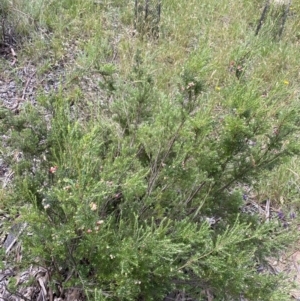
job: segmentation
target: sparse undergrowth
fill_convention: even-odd
[[[275,276],[267,270],[267,259],[292,244],[297,236],[295,219],[287,222],[244,212],[246,191],[256,192],[263,202],[267,197],[276,208],[297,213],[298,192],[297,163],[300,115],[299,92],[297,18],[300,7],[293,6],[281,37],[274,39],[277,23],[272,21],[272,14],[267,17],[258,35],[254,34],[261,13],[259,1],[190,1],[162,1],[159,27],[155,16],[155,33],[139,32],[134,21],[134,1],[36,1],[29,5],[20,1],[4,1],[0,9],[3,19],[3,33],[6,24],[23,37],[18,49],[19,65],[30,60],[36,65],[38,82],[43,82],[43,75],[61,68],[65,72],[58,89],[48,92],[37,86],[35,103],[25,102],[14,112],[2,105],[0,113],[0,131],[4,138],[1,156],[14,172],[13,180],[0,197],[4,209],[28,225],[22,236],[23,258],[22,263],[14,263],[20,270],[31,264],[47,267],[51,275],[52,291],[59,297],[59,288],[80,287],[88,300],[161,300],[174,290],[184,291],[196,300],[203,300],[208,295],[214,296],[214,300],[237,300],[242,296],[247,300],[290,300],[289,291],[291,284],[280,274]],[[16,67],[2,61],[0,67],[12,76]]]

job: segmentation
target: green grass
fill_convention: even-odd
[[[293,3],[281,38],[275,37],[278,30],[274,21],[278,8],[273,8],[256,37],[255,32],[263,7],[261,1],[221,0],[162,1],[162,11],[158,38],[134,31],[134,1],[100,0],[36,0],[29,2],[19,0],[5,1],[0,6],[0,14],[4,19],[2,32],[12,33],[17,42],[14,46],[18,56],[18,64],[14,67],[1,58],[0,69],[7,79],[14,79],[23,88],[17,72],[30,62],[36,69],[37,105],[24,105],[15,116],[3,108],[0,131],[12,138],[1,152],[14,171],[14,180],[6,190],[0,190],[0,200],[8,211],[20,211],[35,235],[23,239],[27,253],[23,266],[41,259],[41,265],[53,265],[53,274],[64,287],[81,286],[90,299],[137,300],[159,300],[174,288],[183,289],[200,299],[206,284],[218,300],[230,300],[243,292],[249,300],[289,300],[287,284],[278,276],[256,274],[256,263],[293,244],[297,234],[292,221],[288,234],[279,221],[263,223],[260,217],[241,215],[243,187],[251,187],[251,194],[259,205],[270,199],[272,209],[299,213],[300,165],[298,161],[299,146],[299,74],[300,3]],[[51,74],[62,79],[58,90],[46,94],[44,83]],[[76,270],[77,276],[65,284],[59,266]],[[9,154],[15,150],[23,152],[23,160],[17,161]],[[209,217],[220,218],[216,226],[211,227],[205,222]],[[54,165],[58,167],[56,173],[48,172]]]

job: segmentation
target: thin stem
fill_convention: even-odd
[[[266,18],[266,16],[269,10],[270,6],[270,0],[267,0],[265,4],[264,8],[259,21],[255,34],[255,36],[258,35],[259,32]]]
[[[279,31],[278,35],[279,37],[280,38],[283,32],[284,28],[289,12],[292,1],[293,0],[290,0],[288,4],[287,4],[285,9],[283,13],[282,20]]]

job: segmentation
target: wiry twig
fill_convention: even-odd
[[[267,0],[266,2],[262,13],[256,30],[255,35],[259,35],[258,34],[266,18],[266,16],[269,10],[270,6],[270,0]]]
[[[203,181],[195,190],[191,192],[189,196],[185,202],[185,206],[189,204],[188,203],[192,201],[192,200],[198,193],[201,189],[207,182],[205,181]]]
[[[158,161],[159,153],[155,161],[154,168],[152,168],[156,171],[152,174],[151,180],[150,178],[149,182],[147,194],[148,197],[151,193],[153,189],[157,178],[160,171],[163,166],[164,162],[170,153],[175,142],[182,127],[184,123],[185,122],[182,122],[177,129],[173,137],[172,138],[169,143],[169,146],[166,152],[163,157],[160,161],[160,163],[158,163]]]
[[[290,0],[288,4],[287,4],[282,17],[282,20],[278,34],[278,35],[280,38],[283,32],[284,28],[289,12],[292,1],[293,0]]]
[[[25,100],[26,92],[27,89],[29,84],[31,81],[33,77],[36,73],[36,72],[37,71],[33,72],[27,80],[25,86],[23,90],[21,99],[24,100]]]
[[[265,213],[266,221],[269,221],[270,219],[270,199],[268,199],[266,203],[265,209]]]
[[[134,14],[135,18],[134,23],[134,27],[135,31],[137,31],[142,35],[151,33],[153,37],[158,37],[158,25],[160,21],[161,15],[161,0],[135,0],[134,5]]]
[[[149,12],[149,0],[145,0],[145,21],[146,23],[148,18]]]
[[[280,5],[285,6],[285,8],[281,18],[281,22],[278,34],[279,39],[280,38],[283,32],[289,12],[291,4],[292,4],[292,0],[287,1],[289,2],[283,3],[279,3],[276,5]],[[263,24],[266,19],[267,14],[270,8],[271,1],[269,0],[266,1],[266,2],[256,29],[255,35],[259,35],[258,34]]]
[[[15,235],[13,240],[12,241],[7,247],[5,253],[6,254],[8,254],[12,248],[13,246],[16,242],[19,237],[25,229],[27,227],[27,223],[24,223],[21,227],[17,234]]]
[[[161,15],[161,0],[159,0],[158,3],[157,7],[158,17],[157,23],[161,22],[160,21]]]
[[[21,98],[16,98],[16,103],[13,108],[10,109],[13,111],[17,110],[20,104],[20,102],[24,101],[26,96],[26,92],[30,83],[32,79],[36,73],[36,71],[32,73],[27,80],[24,87]]]

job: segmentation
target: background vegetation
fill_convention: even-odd
[[[1,156],[13,171],[13,180],[0,194],[3,210],[28,225],[22,236],[23,260],[17,264],[20,269],[32,264],[47,267],[51,272],[53,291],[57,287],[80,287],[88,300],[161,300],[174,290],[184,291],[196,300],[205,300],[209,294],[216,300],[237,300],[242,297],[248,300],[290,300],[290,282],[268,270],[268,259],[296,242],[299,184],[298,143],[300,118],[299,89],[299,2],[292,3],[282,36],[278,36],[282,7],[272,6],[259,32],[255,34],[264,4],[260,1],[225,1],[220,0],[162,1],[160,19],[157,8],[152,6],[146,22],[135,19],[134,1],[51,0],[13,1],[4,0],[0,5],[2,40],[11,35],[18,54],[18,65],[11,65],[9,60],[1,59],[0,66],[4,76],[18,77],[18,68],[29,63],[36,67],[35,100],[23,102],[16,112],[2,105],[0,123],[3,140]],[[50,89],[42,84],[49,77],[58,83]],[[257,209],[271,203],[272,209],[263,215]]]

